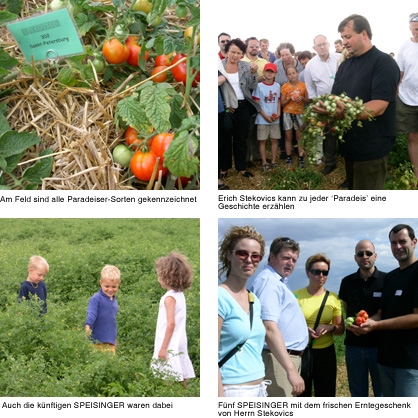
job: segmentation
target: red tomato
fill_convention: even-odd
[[[144,153],[138,150],[134,154],[131,160],[130,164],[130,168],[135,177],[142,181],[150,181],[154,167],[156,163],[157,158],[153,151],[146,152]],[[168,171],[167,168],[163,168],[161,159],[157,170],[162,170],[163,175]]]
[[[138,44],[137,41],[137,37],[133,36],[129,36],[125,42],[129,50],[129,56],[127,60],[128,63],[133,66],[138,66],[138,57],[140,56],[141,52],[141,48]],[[147,52],[146,51],[144,57],[147,62],[149,58],[149,53]]]
[[[186,62],[182,62],[182,63],[178,65],[171,69],[172,74],[175,80],[184,84],[186,83],[187,71],[187,67]],[[175,64],[176,63],[181,59],[187,56],[184,54],[177,54],[173,59],[171,63],[171,65]]]
[[[138,137],[138,133],[134,128],[130,127],[128,127],[124,135],[126,142],[126,144],[132,148],[134,150],[135,150],[139,149],[139,145],[142,144],[144,140],[144,139]],[[134,145],[134,144],[138,144],[138,145]]]
[[[127,61],[130,53],[129,48],[125,45],[120,42],[117,38],[113,38],[104,42],[102,50],[103,55],[108,62],[112,64],[121,64]]]
[[[164,55],[160,55],[155,58],[155,65],[156,67],[161,66],[169,66],[171,65],[172,55],[173,55],[172,53],[168,55],[162,54]]]
[[[357,323],[355,324],[359,326],[363,323],[366,322],[366,319],[362,317],[357,317],[355,321]]]
[[[200,71],[199,71],[192,83],[192,86],[194,87],[198,86],[197,85],[200,81]],[[194,75],[195,71],[195,70],[193,70],[192,72]]]
[[[167,79],[167,72],[165,71],[152,79],[153,81],[158,83],[165,82]],[[167,66],[159,66],[154,68],[151,74],[154,75],[168,68]]]
[[[174,137],[174,134],[164,133],[156,135],[153,139],[151,143],[150,148],[155,154],[156,156],[161,158],[162,161],[164,161],[164,154],[168,148],[172,141]]]

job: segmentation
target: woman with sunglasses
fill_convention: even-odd
[[[219,277],[225,278],[218,287],[218,396],[239,397],[265,397],[267,394],[264,380],[265,370],[262,358],[262,352],[265,336],[265,328],[260,316],[261,309],[259,300],[246,289],[247,281],[256,271],[265,251],[265,242],[262,236],[252,226],[245,226],[241,227],[233,226],[225,234],[219,245]]]
[[[312,348],[312,353],[313,361],[312,372],[308,378],[304,377],[305,381],[305,390],[300,396],[311,397],[313,388],[315,397],[336,397],[336,377],[337,373],[336,356],[333,338],[335,336],[342,335],[344,331],[341,302],[335,292],[327,292],[324,287],[326,283],[330,269],[330,261],[325,254],[315,254],[307,259],[305,267],[309,282],[308,286],[294,292],[306,320]],[[317,327],[315,326],[320,308],[325,296],[327,296]]]

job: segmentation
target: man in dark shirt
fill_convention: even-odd
[[[351,15],[342,21],[338,28],[346,51],[350,54],[350,58],[341,63],[336,74],[335,79],[331,93],[338,95],[345,93],[352,99],[358,98],[362,99],[365,105],[365,109],[357,118],[363,122],[360,128],[355,121],[351,129],[345,134],[340,149],[345,162],[348,190],[382,190],[386,179],[388,155],[392,149],[396,136],[396,111],[395,107],[397,87],[400,79],[400,73],[399,68],[393,58],[377,49],[371,42],[372,36],[371,28],[367,19],[359,15]],[[344,118],[345,105],[339,101],[337,109],[337,117]],[[327,114],[323,106],[315,106],[315,112]]]
[[[373,331],[379,331],[378,359],[383,395],[387,397],[418,397],[418,260],[414,253],[417,242],[414,230],[408,225],[400,224],[393,227],[389,234],[392,253],[399,263],[399,268],[389,272],[384,281],[381,302],[381,309],[372,317],[359,327],[355,326],[349,327],[355,334],[361,334]]]
[[[356,272],[344,278],[340,284],[339,298],[342,300],[347,317],[355,317],[360,310],[365,310],[371,317],[379,310],[384,278],[387,273],[380,272],[375,265],[377,256],[373,242],[366,240],[362,240],[356,244],[354,258],[359,268]],[[382,392],[377,359],[378,333],[374,333],[357,336],[348,329],[345,337],[346,353],[346,365],[350,392],[352,397],[367,397],[369,392],[369,372],[371,378],[374,396],[377,397],[382,396]]]

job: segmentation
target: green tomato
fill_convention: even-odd
[[[186,16],[188,12],[188,8],[186,6],[182,5],[177,5],[176,10],[175,8],[175,13],[177,17],[182,18],[186,17]]]
[[[162,17],[157,15],[151,23],[150,15],[151,17],[151,13],[147,15],[147,22],[149,26],[155,27],[161,24],[162,20]]]
[[[147,0],[138,0],[134,3],[133,8],[133,10],[137,11],[141,11],[147,14],[149,14],[152,8],[152,4]]]
[[[105,68],[105,64],[104,60],[97,57],[92,61],[92,64],[94,67],[97,73],[99,73],[99,74],[103,72]]]
[[[348,327],[354,324],[355,320],[355,318],[353,317],[348,317],[347,319],[346,317],[345,324]]]
[[[123,144],[119,144],[114,148],[113,153],[112,152],[114,162],[122,166],[123,167],[128,167],[130,163],[131,159],[133,155],[133,151]]]

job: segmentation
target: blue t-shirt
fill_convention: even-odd
[[[281,277],[272,267],[268,265],[257,275],[252,285],[251,290],[259,299],[261,304],[261,319],[268,320],[276,322],[282,334],[287,349],[301,351],[306,348],[308,341],[308,332],[305,318],[301,310],[297,300],[291,290],[281,281]]]
[[[267,84],[264,82],[260,82],[257,87],[252,94],[253,98],[259,100],[260,108],[268,115],[277,114],[278,109],[278,105],[280,98],[280,85],[275,82],[272,84]],[[280,120],[278,119],[272,123],[267,122],[261,114],[262,113],[258,113],[256,117],[255,124],[267,124],[265,125],[279,124]]]
[[[92,331],[92,340],[104,343],[116,344],[117,330],[116,316],[118,312],[118,303],[115,296],[112,301],[101,289],[97,293],[92,296],[88,304],[87,315],[85,325],[89,325]]]
[[[42,308],[42,313],[47,313],[47,301],[46,303],[47,295],[47,289],[45,283],[42,281],[37,284],[35,284],[27,280],[21,284],[21,287],[18,296],[19,300],[25,299],[27,300],[35,295],[44,302]]]
[[[246,340],[242,349],[229,359],[220,369],[223,384],[240,384],[264,378],[265,374],[265,368],[262,359],[262,351],[265,338],[265,328],[260,316],[260,301],[255,297],[253,308],[253,321],[251,331],[250,330],[250,315],[245,312],[238,303],[222,286],[218,286],[218,314],[223,320],[223,324],[221,332],[218,356],[218,362],[224,358],[232,349]]]

